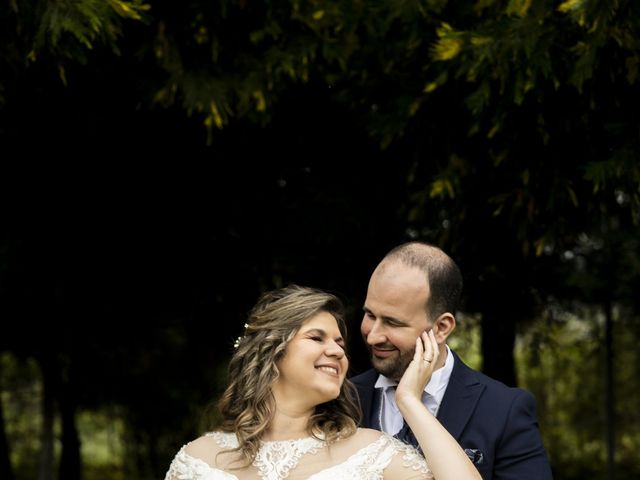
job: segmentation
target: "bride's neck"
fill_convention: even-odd
[[[275,413],[270,426],[263,437],[263,441],[293,440],[303,438],[309,436],[308,427],[310,418],[313,413],[313,409],[301,411],[294,409],[288,409],[284,407],[277,406]]]

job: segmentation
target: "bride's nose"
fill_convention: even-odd
[[[344,348],[341,345],[334,341],[330,341],[326,348],[325,353],[327,356],[334,357],[341,359],[345,354]]]

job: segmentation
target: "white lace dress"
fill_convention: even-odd
[[[181,448],[174,458],[164,480],[247,480],[251,479],[274,480],[331,480],[434,479],[425,460],[415,449],[386,434],[366,429],[359,429],[355,435],[329,445],[323,441],[311,437],[298,440],[262,442],[259,452],[251,467],[234,471],[230,461],[221,460],[231,454],[217,454],[238,445],[235,435],[230,433],[212,432]]]

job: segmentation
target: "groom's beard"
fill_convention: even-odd
[[[372,352],[371,346],[368,346],[371,362],[373,367],[378,373],[383,375],[388,378],[399,381],[409,364],[413,360],[414,350],[408,350],[402,351],[394,347],[395,349],[394,353],[390,356],[385,358],[376,357]],[[381,345],[380,348],[389,348],[390,345]]]

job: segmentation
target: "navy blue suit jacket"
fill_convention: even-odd
[[[508,387],[466,366],[454,352],[455,364],[438,413],[438,419],[472,459],[484,480],[551,480],[552,476],[547,456],[540,437],[536,415],[535,399],[531,393],[521,389]],[[380,408],[374,386],[379,375],[372,369],[351,379],[357,389],[363,414],[363,427],[380,429],[378,418]]]

